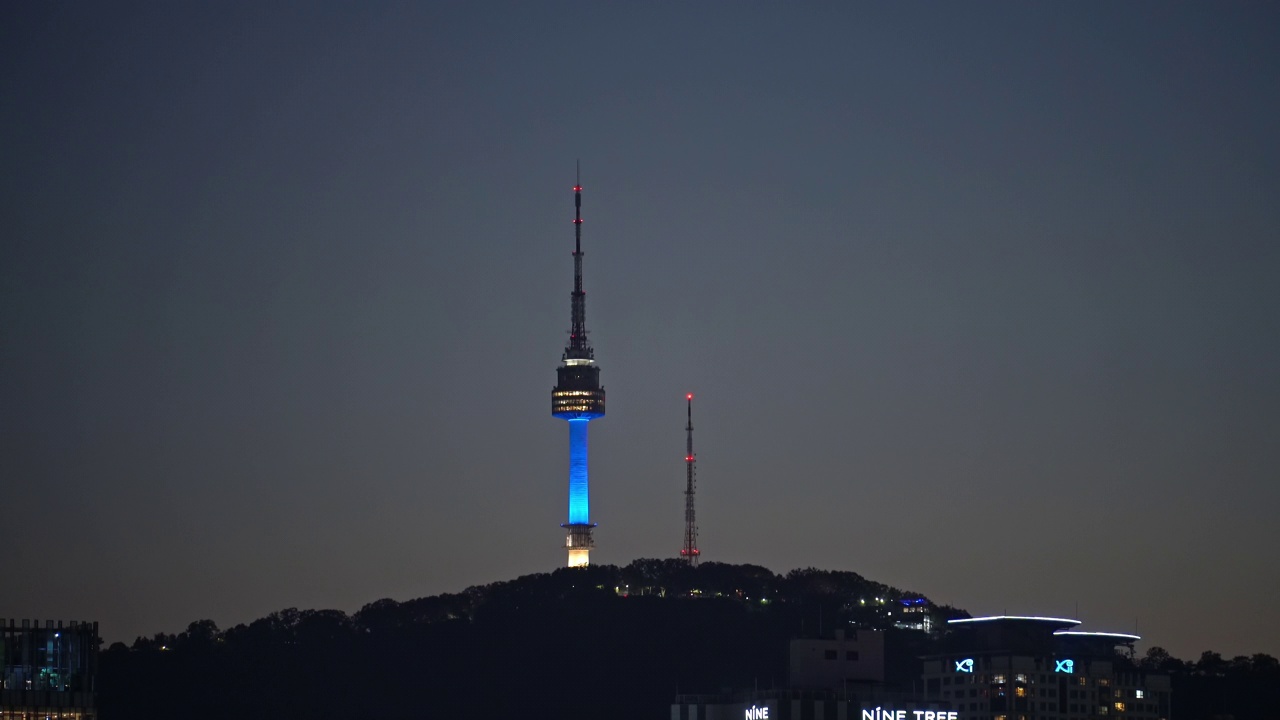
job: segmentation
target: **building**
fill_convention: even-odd
[[[1117,650],[1131,650],[1139,636],[1123,633],[1077,631],[1078,620],[1051,617],[999,616],[951,620],[943,654],[924,658],[922,678],[926,696],[954,704],[963,720],[1167,720],[1170,716],[1170,682],[1168,676],[1127,670],[1129,665]]]
[[[568,521],[561,526],[567,530],[566,541],[569,567],[589,565],[589,553],[594,544],[592,533],[595,524],[590,521],[589,509],[588,458],[588,426],[590,421],[605,416],[605,392],[600,383],[600,368],[595,364],[593,347],[588,342],[585,324],[585,293],[583,286],[581,235],[581,184],[574,185],[575,216],[574,285],[571,295],[571,324],[568,343],[564,351],[561,364],[557,369],[557,383],[553,389],[552,416],[568,421],[570,432],[570,453]]]
[[[909,695],[880,688],[864,688],[854,691],[804,690],[794,689],[744,692],[735,694],[678,695],[671,707],[670,720],[962,720],[965,716],[943,703],[920,700]]]
[[[873,630],[837,630],[833,638],[798,638],[790,640],[789,653],[789,672],[790,686],[795,689],[835,689],[885,682],[885,632]]]
[[[935,624],[933,614],[934,609],[927,599],[922,597],[899,599],[897,610],[898,615],[893,625],[899,629],[916,630],[928,633],[933,633]]]
[[[1046,617],[1000,616],[953,620],[935,625],[938,636],[875,630],[837,631],[833,637],[792,639],[789,646],[789,682],[787,688],[706,695],[678,695],[671,707],[671,720],[932,720],[1170,720],[1170,677],[1138,671],[1131,659],[1137,634],[1079,631],[1077,620]],[[931,654],[903,656],[911,648],[926,649]],[[912,619],[929,613],[910,611],[902,614]]]
[[[97,716],[95,686],[99,643],[97,623],[50,621],[0,619],[0,720],[95,720]]]
[[[904,713],[903,720],[960,720],[950,703],[924,696],[910,688],[900,688],[885,684],[886,666],[885,657],[886,633],[878,630],[837,630],[832,637],[792,639],[789,644],[788,688],[715,694],[689,694],[677,696],[671,708],[671,720],[897,720],[899,713]]]

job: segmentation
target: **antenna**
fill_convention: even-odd
[[[696,471],[695,467],[696,459],[693,448],[692,404],[693,393],[687,393],[687,418],[686,471],[687,481],[686,490],[684,543],[680,553],[682,559],[686,560],[690,565],[696,565],[700,554],[697,544],[697,530],[695,508]]]
[[[582,187],[580,183],[580,163],[576,163],[576,180],[574,188],[575,217],[573,221],[575,226],[575,247],[572,254],[574,262],[574,283],[571,295],[571,318],[570,339],[564,355],[565,359],[594,359],[593,351],[588,342],[585,324],[585,292],[583,288],[583,252],[581,246],[581,229],[583,220],[581,215],[582,197]]]
[[[581,255],[581,192],[582,190],[580,178],[580,160],[575,160],[575,184],[574,188],[575,196],[575,256]],[[580,275],[580,262],[575,267],[577,275]],[[580,283],[575,286],[575,290],[580,290]]]

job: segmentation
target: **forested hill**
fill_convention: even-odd
[[[336,610],[282,610],[248,624],[221,630],[209,619],[191,623],[184,632],[137,639],[130,648],[119,642],[102,654],[99,689],[102,720],[117,718],[423,718],[455,713],[476,717],[501,717],[503,713],[544,716],[582,715],[645,718],[666,717],[674,694],[785,684],[787,639],[848,626],[889,627],[891,609],[899,599],[923,597],[851,573],[804,569],[778,575],[763,567],[705,562],[695,568],[677,560],[638,560],[628,565],[565,569],[403,602],[378,599],[351,616]]]
[[[605,566],[560,570],[408,601],[377,600],[351,615],[335,610],[282,610],[248,624],[221,630],[210,620],[193,621],[184,632],[137,639],[131,647],[118,642],[101,655],[98,685],[101,720],[237,718],[369,718],[500,717],[663,718],[676,694],[786,686],[788,640],[854,626],[888,629],[887,672],[890,679],[918,674],[917,656],[939,650],[923,632],[892,629],[903,600],[925,598],[851,573],[803,569],[778,576],[764,567],[706,562],[693,569],[678,560],[638,560],[625,567]],[[1280,687],[1280,663],[1266,654],[1226,660],[1208,651],[1196,662],[1181,662],[1154,646],[1141,661],[1117,656],[1116,662],[1172,675],[1174,716],[1180,720],[1273,716],[1274,688]],[[934,618],[962,617],[963,610],[934,606]]]

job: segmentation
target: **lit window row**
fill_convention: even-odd
[[[601,392],[597,390],[567,390],[563,391],[555,391],[552,396],[558,398],[565,397],[587,397],[599,395]]]
[[[93,711],[71,710],[51,710],[47,708],[43,710],[6,710],[0,707],[0,720],[93,720]]]

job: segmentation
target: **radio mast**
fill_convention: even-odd
[[[682,559],[686,560],[690,565],[696,565],[700,554],[697,544],[697,532],[695,505],[696,473],[696,458],[693,447],[692,404],[692,392],[686,395],[687,401],[687,439],[685,460],[686,464],[685,519],[684,541],[680,554]]]

